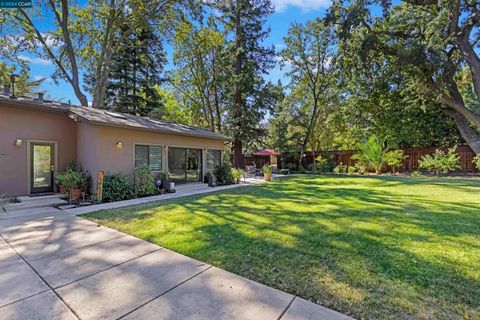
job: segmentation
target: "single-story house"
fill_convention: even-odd
[[[131,174],[135,166],[146,163],[154,173],[169,172],[171,178],[179,183],[203,181],[205,174],[222,162],[222,151],[229,138],[206,129],[145,117],[141,117],[88,107],[84,107],[44,100],[41,94],[35,99],[21,97],[13,98],[0,94],[0,194],[11,196],[53,192],[57,190],[54,180],[55,173],[64,170],[72,160],[91,177],[90,191],[94,193],[97,185],[98,172]]]

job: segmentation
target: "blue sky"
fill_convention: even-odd
[[[276,13],[269,18],[268,24],[271,29],[271,33],[266,43],[267,45],[274,44],[277,50],[281,50],[283,41],[283,37],[287,32],[289,27],[292,22],[304,22],[324,15],[326,10],[330,4],[330,0],[271,0],[275,7]],[[55,84],[52,80],[48,79],[42,86],[43,90],[47,91],[49,97],[53,99],[68,101],[70,99],[73,104],[78,102],[69,84],[62,82]],[[54,71],[54,67],[49,61],[40,59],[29,55],[23,57],[30,62],[31,68],[31,78],[34,79],[41,77],[49,77]],[[271,71],[267,78],[276,81],[282,78],[283,73],[278,66]],[[171,52],[171,47],[166,49]]]

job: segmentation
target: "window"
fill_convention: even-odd
[[[219,150],[208,150],[207,153],[207,170],[211,170],[216,168],[216,167],[221,165],[221,151]]]
[[[149,167],[151,171],[162,171],[162,146],[142,145],[135,145],[135,168],[145,163]]]

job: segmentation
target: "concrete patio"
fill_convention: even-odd
[[[351,318],[287,293],[260,284],[123,233],[103,227],[74,215],[52,208],[33,208],[0,218],[0,319],[223,319],[275,319],[290,320],[313,319],[338,320]]]

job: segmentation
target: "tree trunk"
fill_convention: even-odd
[[[453,118],[461,135],[466,142],[475,153],[478,154],[480,153],[480,136],[471,126],[467,119],[463,115],[456,111],[451,109],[444,110],[444,112]]]
[[[234,101],[235,109],[235,121],[237,127],[234,132],[234,164],[235,168],[243,168],[243,143],[241,137],[240,128],[242,124],[240,123],[242,115],[242,95],[241,84],[238,79],[242,72],[242,67],[241,50],[242,45],[240,19],[241,21],[241,14],[239,8],[237,8],[236,23],[236,54],[235,73],[237,77],[236,81],[236,85]]]
[[[235,168],[243,168],[244,166],[243,149],[243,144],[241,140],[234,140],[233,146],[234,156],[234,164],[233,164]]]

